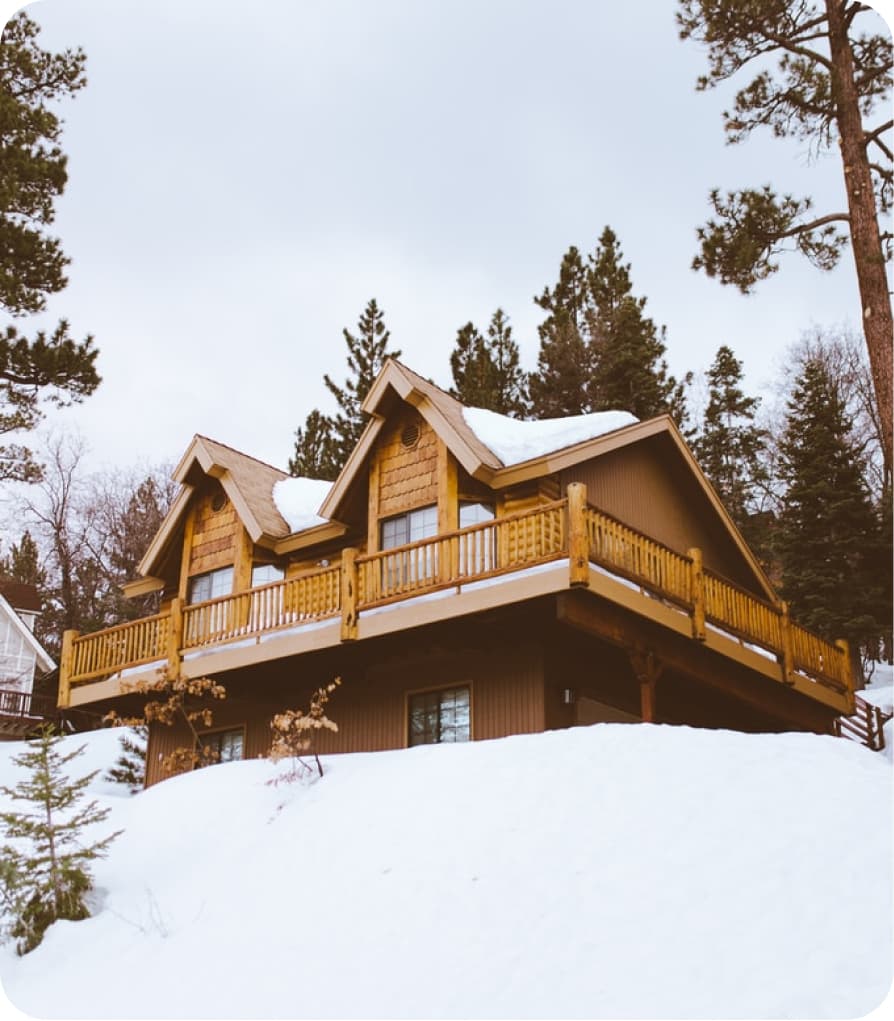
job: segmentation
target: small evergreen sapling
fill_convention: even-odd
[[[64,773],[64,768],[84,751],[84,745],[65,755],[56,747],[62,737],[46,726],[38,737],[28,742],[28,750],[12,758],[15,765],[30,771],[30,776],[12,787],[0,786],[0,792],[17,802],[26,802],[28,810],[0,812],[7,840],[15,841],[3,847],[0,871],[4,904],[9,920],[8,935],[15,939],[18,953],[24,955],[39,945],[47,928],[58,919],[77,920],[90,916],[84,897],[93,887],[88,863],[104,855],[108,847],[121,831],[91,842],[84,839],[86,829],[104,821],[110,809],[100,809],[95,800],[81,806],[84,790],[97,774],[98,769],[74,781]]]
[[[133,795],[144,788],[148,732],[148,725],[135,725],[133,737],[123,733],[120,738],[120,754],[114,766],[107,771],[105,778],[111,781],[127,785]]]

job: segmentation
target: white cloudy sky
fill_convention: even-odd
[[[816,196],[818,211],[844,207],[841,170],[834,156],[812,162],[804,146],[757,137],[740,147],[725,147],[720,114],[733,90],[697,95],[693,82],[706,65],[703,51],[678,39],[671,0],[608,3],[591,0],[335,0],[273,0],[263,5],[201,0],[46,0],[31,7],[48,48],[82,45],[88,56],[89,86],[63,108],[70,180],[54,225],[72,261],[68,288],[50,301],[47,322],[66,315],[78,335],[95,334],[104,384],[88,402],[57,417],[58,425],[83,432],[99,465],[178,459],[194,432],[202,432],[279,465],[286,465],[295,428],[314,404],[330,410],[322,373],[344,378],[343,326],[352,327],[370,296],[377,298],[405,362],[442,385],[450,384],[448,357],[457,328],[471,318],[482,328],[498,304],[510,315],[527,369],[536,366],[538,310],[531,297],[555,281],[561,256],[571,244],[590,251],[606,223],[615,229],[651,316],[665,325],[672,371],[704,370],[722,342],[743,358],[752,389],[770,386],[781,351],[811,325],[860,324],[859,305],[849,252],[837,271],[823,275],[795,255],[749,299],[691,270],[696,226],[706,218],[708,189],[772,183],[780,190]]]

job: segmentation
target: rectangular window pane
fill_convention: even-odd
[[[409,746],[447,742],[464,742],[470,740],[470,688],[464,687],[437,692],[424,692],[409,696],[408,714],[409,724],[408,742]]]
[[[276,565],[270,564],[264,565],[253,565],[252,570],[251,587],[257,587],[280,580],[285,576],[282,568]]]
[[[189,602],[194,603],[200,602],[230,594],[233,587],[234,567],[228,567],[193,577],[190,581],[189,590]]]

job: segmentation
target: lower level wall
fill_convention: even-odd
[[[343,681],[332,695],[326,713],[339,727],[337,734],[324,729],[315,733],[314,748],[322,754],[400,749],[408,745],[407,697],[414,692],[464,686],[470,688],[472,740],[479,740],[545,730],[543,647],[539,644],[499,641],[456,648],[435,644],[410,649],[386,648],[364,662],[354,655],[340,663],[333,656],[310,665],[285,661],[278,671],[250,672],[216,678],[227,686],[227,699],[213,704],[213,730],[243,727],[244,758],[266,756],[270,745],[272,715],[290,708],[307,709],[312,690],[340,675]],[[165,778],[164,759],[177,748],[191,748],[193,738],[187,726],[151,726],[147,758],[147,786]]]

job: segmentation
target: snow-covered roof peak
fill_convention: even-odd
[[[485,409],[463,408],[462,412],[465,422],[482,443],[497,455],[505,466],[516,464],[592,439],[638,422],[636,416],[624,411],[606,411],[559,418],[525,421],[515,419]]]
[[[289,477],[276,482],[273,487],[273,500],[278,510],[289,526],[293,533],[326,523],[327,519],[320,516],[317,512],[331,490],[332,482],[301,477]]]

